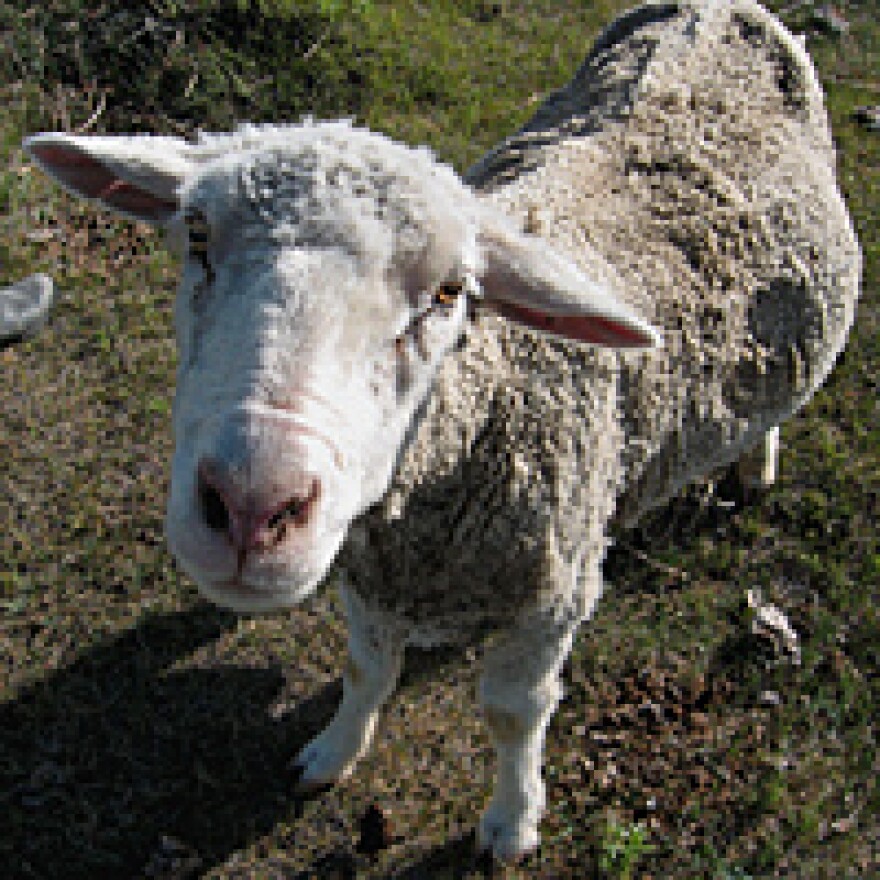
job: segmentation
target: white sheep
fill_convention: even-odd
[[[381,706],[398,678],[404,644],[467,641],[491,634],[478,696],[497,752],[497,785],[479,828],[480,843],[505,860],[535,847],[544,798],[541,768],[544,733],[561,693],[560,672],[578,627],[597,603],[609,525],[629,523],[691,481],[758,445],[821,384],[846,338],[857,297],[861,255],[834,179],[834,155],[816,76],[802,46],[755,2],[704,2],[646,5],[608,27],[570,85],[550,97],[524,129],[491,152],[463,180],[429,154],[340,122],[250,128],[189,143],[175,138],[37,135],[25,144],[36,161],[68,189],[133,217],[166,226],[186,257],[175,316],[180,353],[174,420],[176,442],[167,523],[170,546],[206,596],[243,611],[273,609],[305,598],[338,557],[351,639],[342,702],[330,725],[296,757],[301,785],[317,785],[343,779],[370,744]]]

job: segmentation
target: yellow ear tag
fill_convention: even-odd
[[[452,305],[462,292],[463,285],[459,283],[444,283],[434,292],[434,305],[447,306]]]

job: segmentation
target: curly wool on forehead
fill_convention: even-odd
[[[461,216],[462,195],[467,189],[450,167],[438,161],[428,148],[411,148],[346,122],[308,122],[298,125],[245,125],[228,134],[201,134],[190,155],[201,169],[181,192],[184,203],[201,205],[209,216],[221,222],[232,212],[240,223],[242,213],[288,243],[300,246],[333,246],[376,257],[421,253],[435,238],[455,246],[468,219]]]
[[[316,121],[308,118],[297,124],[264,124],[244,123],[232,132],[199,132],[195,143],[190,144],[191,157],[198,161],[208,161],[237,153],[245,153],[264,150],[270,151],[312,144],[319,142],[329,146],[335,145],[351,152],[358,152],[389,164],[396,162],[401,164],[415,160],[421,160],[423,170],[429,165],[436,170],[443,169],[454,176],[452,169],[438,161],[430,149],[423,146],[414,148],[397,142],[380,133],[354,126],[350,120]]]

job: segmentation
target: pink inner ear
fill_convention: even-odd
[[[159,198],[149,192],[123,180],[95,159],[77,150],[60,146],[34,145],[32,149],[34,155],[61,183],[85,197],[99,200],[110,207],[137,215],[154,218],[175,210],[177,206],[175,202]]]
[[[600,316],[552,315],[508,302],[496,302],[495,307],[500,314],[513,320],[556,335],[583,342],[603,345],[617,348],[630,347],[646,347],[654,344],[654,339],[631,327]]]

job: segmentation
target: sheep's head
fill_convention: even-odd
[[[174,415],[175,445],[167,526],[171,549],[208,597],[240,610],[262,610],[294,603],[312,591],[330,565],[353,519],[383,494],[414,415],[440,363],[462,333],[473,297],[515,319],[579,340],[627,347],[655,344],[655,332],[543,241],[524,235],[477,198],[452,171],[429,155],[341,123],[245,129],[192,144],[174,138],[38,135],[25,142],[30,154],[67,189],[133,217],[163,226],[185,259],[175,315],[180,355]]]

